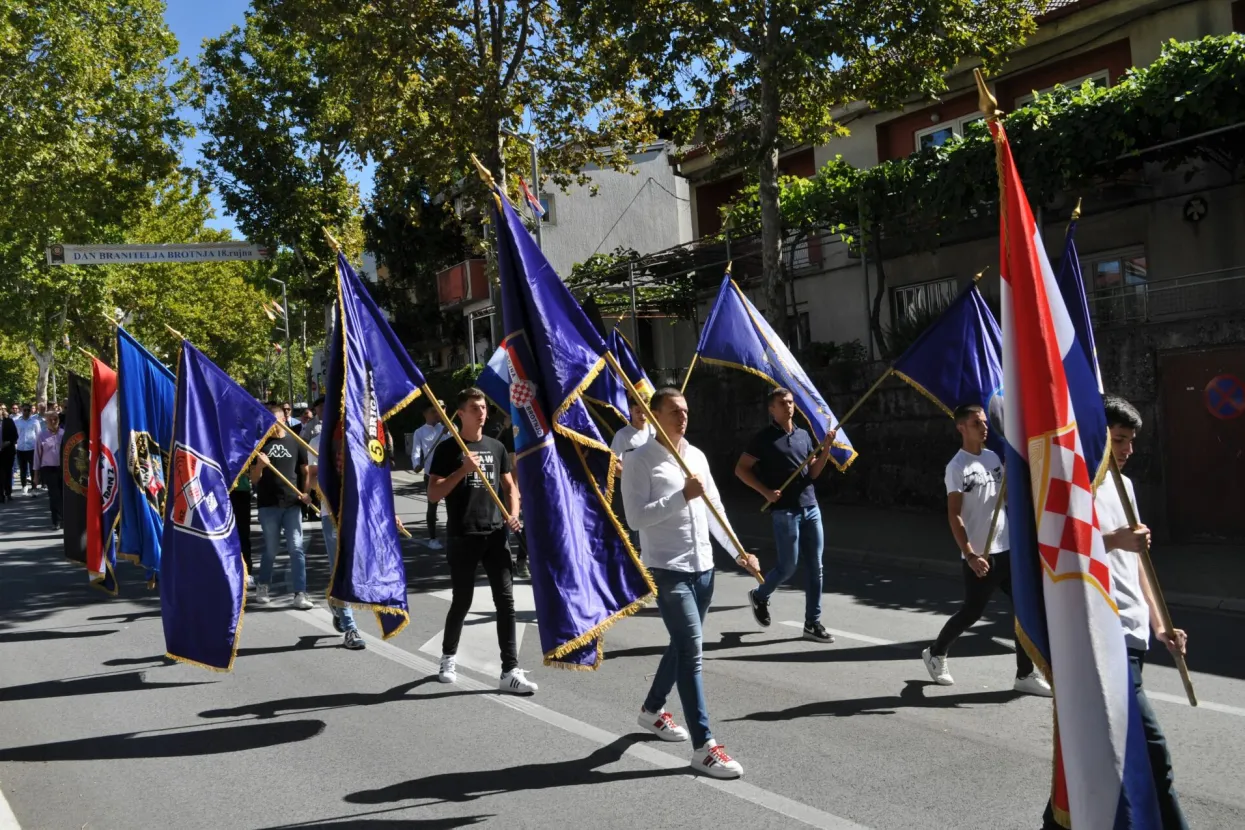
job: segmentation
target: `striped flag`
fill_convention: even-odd
[[[547,211],[522,178],[520,178],[520,189],[525,200],[533,212],[536,217],[544,217]]]
[[[1052,808],[1061,825],[1078,828],[1158,828],[1162,826],[1116,603],[1112,600],[1110,569],[1094,506],[1092,458],[1104,448],[1090,423],[1105,418],[1097,380],[1049,261],[1011,153],[1003,125],[991,122],[999,162],[1001,231],[1001,299],[1008,483],[1007,501],[1018,639],[1050,679],[1055,692],[1056,733]]]

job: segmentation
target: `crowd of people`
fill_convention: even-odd
[[[743,769],[712,736],[702,672],[703,623],[713,598],[715,567],[710,538],[730,551],[732,532],[705,454],[685,440],[690,414],[681,391],[663,387],[644,406],[632,405],[629,422],[612,437],[611,449],[621,461],[621,514],[658,589],[657,605],[670,639],[638,714],[638,725],[665,741],[691,741],[695,770],[717,778],[739,778]],[[473,387],[458,393],[455,415],[466,453],[439,418],[439,406],[427,405],[424,424],[412,435],[410,461],[427,495],[427,549],[445,552],[451,573],[452,599],[445,623],[439,681],[456,683],[458,645],[481,566],[488,579],[494,605],[502,671],[498,689],[511,694],[532,694],[539,689],[518,663],[513,580],[529,576],[522,531],[520,494],[515,481],[513,432],[507,414],[491,409],[483,392]],[[295,415],[289,403],[268,404],[279,425],[231,496],[255,603],[270,604],[273,567],[284,535],[293,608],[315,608],[307,589],[303,519],[317,510],[330,567],[338,546],[328,504],[316,491],[318,452],[333,458],[341,447],[323,439],[323,397]],[[757,625],[769,627],[772,594],[803,565],[805,599],[804,639],[827,645],[835,640],[821,622],[823,527],[814,484],[827,465],[834,432],[818,445],[794,420],[794,401],[790,391],[777,387],[768,398],[769,424],[752,439],[734,467],[737,478],[769,502],[777,559],[762,584],[747,594]],[[921,656],[933,682],[953,685],[947,656],[956,639],[979,619],[996,589],[1010,595],[1011,578],[1005,512],[1000,509],[1003,461],[985,445],[991,425],[982,405],[968,404],[953,413],[961,445],[944,470],[949,527],[961,553],[965,601]],[[1129,526],[1117,489],[1102,485],[1096,495],[1096,507],[1111,566],[1111,593],[1118,606],[1165,827],[1184,828],[1165,738],[1140,685],[1151,633],[1170,650],[1184,654],[1186,633],[1163,628],[1153,589],[1138,561],[1149,539],[1149,529]],[[47,492],[53,528],[60,526],[62,428],[59,406],[0,406],[0,472],[0,501]],[[1130,456],[1142,417],[1126,400],[1107,395],[1105,402],[1114,460],[1122,468]],[[1051,697],[1051,688],[1018,643],[1014,689],[1024,694]],[[349,608],[333,608],[334,622],[348,650],[367,648]],[[255,502],[265,548],[256,571],[250,545],[252,496]],[[676,688],[687,727],[680,725],[665,705]],[[441,543],[438,506],[446,506],[445,543]],[[484,482],[505,501],[505,514]]]

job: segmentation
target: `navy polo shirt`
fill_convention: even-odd
[[[772,422],[756,435],[745,450],[746,454],[758,459],[753,471],[760,481],[769,489],[778,489],[816,448],[808,431],[794,425],[790,434]],[[773,505],[773,509],[798,509],[817,505],[812,479],[807,465],[802,472],[787,486],[778,502]]]

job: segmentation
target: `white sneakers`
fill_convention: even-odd
[[[538,691],[538,685],[526,678],[526,671],[516,668],[502,674],[498,683],[499,690],[505,693],[519,695],[530,695]]]
[[[456,657],[453,655],[443,655],[440,662],[438,680],[442,683],[448,684],[456,682],[457,678],[456,665]]]
[[[663,710],[659,713],[649,713],[642,708],[638,717],[638,725],[665,741],[674,742],[688,741],[689,737],[688,731],[683,727],[677,724],[669,712]]]
[[[256,588],[256,584],[255,580],[253,576],[248,575],[246,579],[246,590],[253,590]]]
[[[438,551],[442,550],[444,546],[439,540],[435,538],[431,538],[426,543],[428,548],[432,550]]]
[[[1052,689],[1043,677],[1036,671],[1023,678],[1016,678],[1013,688],[1016,692],[1037,696],[1051,698],[1053,695]]]
[[[293,607],[299,610],[310,610],[316,607],[305,592],[296,592],[292,603]]]
[[[943,686],[954,685],[954,681],[948,670],[946,656],[939,656],[931,654],[931,650],[928,646],[922,653],[922,657],[931,679],[937,684]]]
[[[271,602],[270,593],[270,586],[265,584],[258,584],[256,591],[255,602],[259,604],[268,604]]]
[[[735,779],[741,777],[743,773],[742,766],[728,755],[722,746],[718,745],[715,740],[710,739],[703,748],[694,752],[691,766],[693,771],[701,774],[720,779]]]

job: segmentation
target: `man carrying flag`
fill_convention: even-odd
[[[117,373],[97,358],[92,358],[91,417],[88,491],[87,498],[87,568],[93,585],[114,596],[118,593],[115,572],[116,556],[115,533],[120,508],[118,463],[119,439],[117,391]]]
[[[987,115],[997,154],[1000,189],[1001,302],[1005,383],[1006,466],[1008,470],[1007,517],[1010,538],[1018,638],[1052,681],[1056,710],[1055,762],[1051,814],[1061,825],[1086,830],[1102,828],[1158,828],[1162,824],[1142,725],[1139,698],[1131,679],[1118,606],[1111,596],[1112,567],[1104,544],[1093,493],[1094,474],[1106,445],[1106,434],[1094,434],[1094,424],[1106,424],[1101,394],[1049,262],[994,102],[980,73],[976,73],[982,109]]]
[[[86,520],[87,492],[90,464],[90,456],[91,390],[89,381],[71,372],[68,377],[69,391],[64,419],[65,432],[61,447],[61,472],[64,492],[63,507],[64,551],[67,559],[85,565],[87,548]]]
[[[163,519],[162,559],[159,583],[167,657],[220,672],[232,670],[244,611],[246,573],[230,492],[259,453],[260,447],[278,427],[275,417],[191,344],[183,341],[179,358],[169,490]]]

